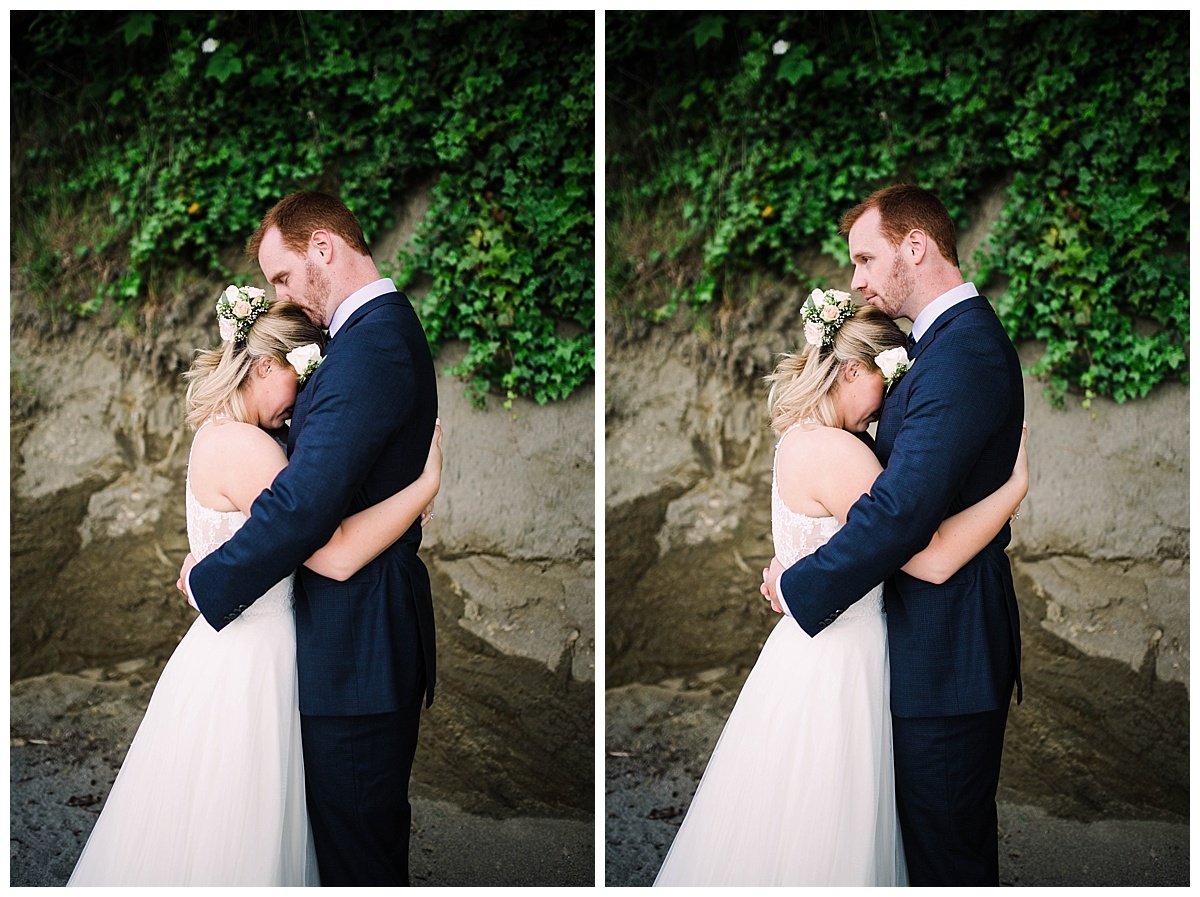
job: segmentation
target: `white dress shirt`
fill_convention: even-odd
[[[934,300],[921,311],[913,322],[911,330],[914,341],[918,341],[933,323],[948,309],[962,301],[980,295],[973,282],[966,282],[946,292]]]
[[[359,289],[340,303],[334,313],[329,326],[329,336],[333,337],[353,312],[368,302],[382,295],[397,291],[393,281],[389,278],[382,278]]]

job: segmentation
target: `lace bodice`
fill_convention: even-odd
[[[797,423],[787,429],[777,443],[772,478],[772,528],[775,555],[786,569],[800,559],[814,552],[831,539],[842,526],[835,517],[814,517],[794,512],[784,502],[779,492],[777,470],[779,447],[787,436],[802,423]],[[880,614],[882,610],[883,587],[879,585],[844,612],[834,625],[855,617]]]
[[[189,468],[186,480],[185,493],[187,530],[190,550],[198,562],[230,539],[244,523],[246,518],[240,511],[227,512],[214,510],[202,505],[192,492],[189,457]],[[250,617],[291,611],[293,603],[293,586],[294,574],[290,574],[254,602],[241,616]],[[212,422],[206,421],[200,429]]]

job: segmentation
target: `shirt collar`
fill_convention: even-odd
[[[390,278],[382,278],[357,290],[344,300],[336,309],[329,326],[329,333],[331,340],[350,316],[359,308],[368,302],[383,295],[396,291],[396,287]]]
[[[914,341],[918,341],[928,329],[945,311],[962,301],[980,295],[973,282],[966,282],[944,293],[934,300],[921,311],[913,322],[911,331]]]

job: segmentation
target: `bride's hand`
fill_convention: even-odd
[[[775,588],[779,575],[785,571],[778,559],[773,557],[770,566],[763,569],[763,582],[760,586],[760,594],[770,602],[773,611],[777,613],[783,613],[783,608],[775,592]]]
[[[1011,478],[1022,487],[1022,498],[1027,494],[1029,485],[1029,476],[1027,446],[1028,428],[1027,423],[1023,421],[1022,432],[1017,457]],[[1019,516],[1020,504],[1010,519],[1010,523]]]
[[[441,447],[443,435],[439,417],[435,422],[435,426],[428,457],[423,471],[423,475],[433,478],[439,490],[443,456]],[[432,499],[420,516],[420,523],[423,528],[433,516],[434,501]]]
[[[192,607],[196,607],[187,591],[186,584],[186,578],[191,569],[197,562],[192,553],[189,552],[186,556],[180,571],[176,586],[187,598],[189,603]]]
[[[430,449],[424,468],[423,473],[436,478],[440,486],[440,478],[443,462],[442,442],[444,437],[439,417],[435,423]]]

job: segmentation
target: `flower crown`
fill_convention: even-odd
[[[237,287],[231,284],[217,301],[216,310],[221,338],[225,341],[244,341],[251,326],[258,316],[269,308],[269,303],[265,296],[265,290],[248,286]]]
[[[832,345],[837,332],[844,323],[854,314],[856,310],[849,293],[836,290],[823,291],[816,288],[810,295],[802,309],[802,313],[805,320],[804,334],[808,344],[817,347]]]
[[[324,360],[318,345],[310,343],[292,350],[286,356],[287,361],[292,365],[297,375],[298,385],[303,385],[308,378]]]

